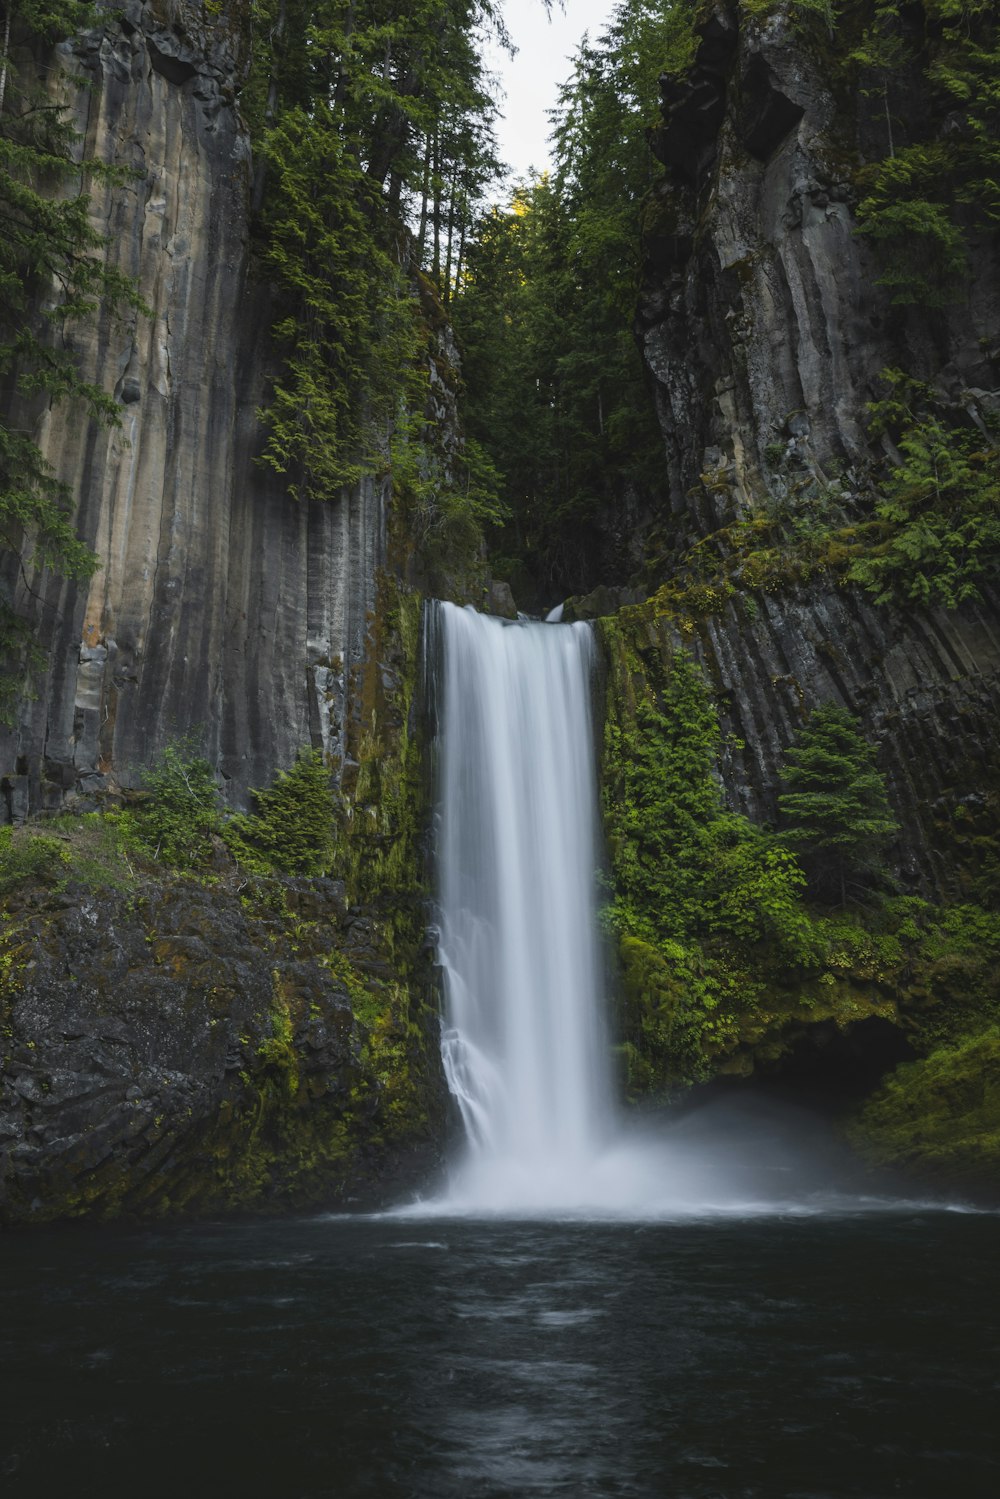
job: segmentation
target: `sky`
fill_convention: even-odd
[[[507,26],[519,54],[512,60],[493,47],[487,54],[490,70],[499,72],[507,98],[498,102],[505,115],[498,123],[498,142],[501,156],[511,164],[513,177],[527,176],[532,167],[542,172],[548,164],[547,138],[550,127],[545,112],[555,105],[559,85],[571,75],[571,59],[584,32],[598,36],[613,7],[614,0],[565,0],[565,9],[559,10],[559,0],[554,0],[550,18],[546,15],[543,0],[505,0],[503,8]]]

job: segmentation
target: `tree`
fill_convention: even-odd
[[[884,778],[876,766],[876,748],[864,738],[856,719],[847,710],[829,703],[815,709],[786,753],[778,801],[784,823],[783,839],[799,851],[811,885],[817,893],[837,892],[841,905],[846,904],[848,883],[870,885],[882,872],[882,854],[897,828],[888,799]]]
[[[336,852],[335,806],[330,771],[320,749],[301,750],[289,771],[279,771],[271,787],[252,792],[256,805],[255,813],[230,817],[221,833],[236,860],[254,872],[278,871],[319,877],[329,872]]]
[[[283,363],[262,416],[269,435],[262,460],[288,479],[290,490],[302,498],[329,499],[363,475],[386,465],[386,432],[409,413],[422,414],[426,391],[421,369],[427,331],[414,290],[414,270],[428,269],[445,302],[461,271],[468,228],[479,197],[498,169],[492,144],[493,103],[478,46],[484,29],[506,38],[493,0],[305,0],[261,0],[261,23],[243,103],[258,152],[253,199],[263,264],[280,292],[280,313],[273,332]]]
[[[862,191],[857,211],[858,231],[875,242],[884,270],[877,283],[888,288],[895,305],[942,306],[964,299],[969,252],[983,232],[993,233],[1000,218],[1000,26],[995,0],[925,0],[922,8],[909,7],[896,0],[876,0],[874,25],[867,28],[846,61],[860,69],[860,91],[867,94],[866,79],[876,76],[884,99],[888,156],[863,165],[857,179]],[[904,145],[896,139],[889,107],[890,82],[911,58],[920,65],[925,96],[949,105],[948,126],[942,129],[940,107],[917,113],[910,127],[917,137]]]
[[[664,67],[683,68],[694,50],[693,7],[684,0],[666,6],[656,0],[620,0],[598,40],[583,39],[553,113],[553,172],[516,188],[507,207],[482,215],[450,307],[463,356],[468,427],[504,478],[502,497],[512,513],[511,525],[494,537],[493,570],[509,577],[519,598],[541,603],[627,571],[634,563],[620,513],[628,505],[655,511],[663,482],[662,447],[631,326],[640,284],[642,223],[649,189],[659,173],[647,136],[658,112],[658,76]]]

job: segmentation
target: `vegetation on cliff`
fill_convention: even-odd
[[[443,1125],[434,982],[424,938],[426,890],[422,850],[426,789],[420,750],[407,731],[416,689],[419,599],[386,584],[382,677],[357,754],[357,777],[350,800],[337,793],[321,753],[307,749],[257,797],[252,814],[226,813],[212,768],[192,742],[169,745],[121,807],[0,832],[0,1127],[15,1144],[1,1213],[10,1222],[80,1215],[103,1217],[337,1203],[350,1194],[378,1200],[400,1162],[419,1156],[422,1170],[432,1167]],[[102,1087],[93,1095],[93,1067],[104,1070]]]
[[[716,769],[722,745],[718,718],[705,680],[666,619],[657,624],[638,607],[598,623],[610,664],[602,788],[609,865],[606,919],[616,941],[622,977],[621,1030],[630,1093],[635,1099],[665,1094],[708,1076],[778,1070],[801,1047],[823,1047],[872,1019],[897,1031],[896,1054],[928,1054],[997,1023],[1000,1007],[995,965],[1000,957],[1000,919],[994,911],[970,904],[943,907],[899,892],[890,875],[891,816],[874,752],[848,714],[832,705],[815,710],[786,754],[786,790],[778,827],[768,829],[726,809]]]
[[[282,364],[261,414],[267,435],[262,461],[286,477],[292,494],[326,499],[364,474],[392,469],[402,501],[412,509],[417,545],[447,532],[455,572],[469,567],[481,547],[481,523],[499,517],[492,472],[473,442],[440,430],[429,388],[431,363],[439,380],[449,374],[436,340],[454,287],[463,278],[472,219],[486,188],[500,172],[491,132],[495,107],[480,48],[485,33],[505,38],[499,9],[488,0],[448,0],[444,5],[290,4],[264,4],[252,41],[250,77],[244,96],[256,157],[254,191],[255,227],[263,272],[279,291],[279,317],[271,332]]]
[[[698,235],[698,224],[653,189],[663,174],[653,152],[660,74],[664,99],[683,101],[701,73],[686,74],[711,14],[695,4],[621,0],[601,37],[583,42],[553,118],[553,171],[517,190],[509,209],[492,208],[478,226],[451,309],[464,352],[468,424],[500,473],[512,520],[490,534],[494,567],[527,599],[588,590],[598,582],[656,584],[666,572],[691,571],[727,596],[736,570],[750,583],[829,574],[859,585],[881,603],[959,605],[978,596],[1000,568],[997,415],[989,400],[963,399],[925,380],[900,326],[900,365],[884,369],[867,414],[871,443],[867,474],[846,485],[829,473],[806,486],[777,443],[763,481],[771,495],[752,522],[683,557],[665,509],[662,453],[636,350],[629,336],[645,254],[656,257]],[[751,29],[780,14],[820,65],[846,107],[837,145],[850,180],[855,233],[872,243],[879,268],[877,281],[894,307],[947,308],[960,301],[980,245],[996,240],[998,14],[993,0],[965,0],[904,8],[890,1],[863,6],[755,0],[736,8],[739,25]],[[677,145],[679,175],[696,173],[698,142]],[[706,55],[708,76],[720,72],[719,57]]]
[[[857,241],[870,247],[899,359],[870,376],[866,453],[848,472],[807,461],[790,439],[736,433],[750,459],[724,526],[692,520],[722,512],[720,472],[669,474],[631,325],[646,255],[668,260],[705,233],[714,187],[691,157],[684,194],[668,195],[653,151],[658,97],[681,100],[710,17],[689,0],[620,0],[602,36],[582,43],[554,116],[554,169],[500,206],[482,206],[496,175],[491,90],[477,42],[503,23],[490,0],[452,0],[429,6],[264,3],[255,9],[243,106],[254,145],[253,234],[259,272],[275,289],[274,378],[263,413],[263,460],[301,501],[326,500],[365,475],[394,473],[391,557],[397,573],[463,595],[489,541],[492,568],[529,605],[609,580],[648,600],[601,623],[610,671],[603,788],[609,856],[607,918],[623,971],[622,1034],[633,1095],[661,1094],[711,1075],[774,1066],[810,1035],[844,1034],[871,1019],[891,1025],[921,1062],[904,1087],[908,1099],[957,1075],[997,1016],[996,839],[976,831],[969,900],[946,908],[917,899],[892,867],[893,816],[875,751],[850,713],[825,703],[802,717],[771,827],[731,810],[716,769],[725,750],[718,713],[688,646],[736,600],[751,619],[762,595],[785,596],[819,578],[862,591],[876,608],[959,608],[983,597],[1000,563],[997,414],[988,392],[955,392],[929,370],[907,308],[945,318],[982,248],[998,234],[997,6],[984,0],[926,0],[925,5],[749,2],[735,8],[737,30],[789,23],[843,104],[835,147]],[[29,960],[18,886],[40,890],[46,932],[74,889],[101,889],[109,902],[165,898],[195,886],[280,927],[267,951],[278,969],[303,940],[352,1006],[368,1111],[418,1135],[426,1118],[432,1040],[421,946],[426,888],[418,843],[426,789],[412,714],[420,600],[386,579],[372,628],[374,669],[361,681],[339,788],[318,751],[306,750],[238,817],[225,812],[212,766],[189,745],[168,747],[146,773],[145,792],[101,819],[3,834],[4,979],[14,1000]],[[79,378],[52,326],[133,292],[102,268],[83,195],[59,195],[73,152],[57,109],[39,110],[13,68],[19,52],[86,22],[89,12],[69,4],[16,12],[24,33],[5,43],[0,125],[0,193],[16,230],[0,249],[0,379],[27,412],[33,400],[76,400],[98,420],[115,420],[114,403]],[[275,978],[240,1114],[246,1181],[225,1178],[230,1201],[261,1201],[280,1159],[295,1155],[288,1111],[301,1109],[305,1011]],[[22,429],[0,426],[0,527],[16,558],[82,578],[95,564],[69,524],[69,502]],[[294,881],[343,881],[354,949],[300,934],[286,904]],[[865,1118],[888,1139],[905,1104],[893,1089]],[[688,514],[666,493],[690,483]],[[7,610],[6,647],[15,647],[20,626]],[[742,286],[747,265],[726,268]]]
[[[784,840],[799,851],[815,893],[838,894],[844,907],[849,883],[854,894],[859,894],[885,873],[886,846],[898,827],[890,809],[884,779],[876,765],[876,749],[863,738],[857,722],[848,711],[830,703],[814,709],[785,755],[785,769],[778,803],[782,816]]]
[[[641,271],[641,233],[647,191],[658,169],[646,138],[657,104],[657,75],[667,66],[682,67],[692,51],[691,6],[627,0],[615,7],[602,37],[582,41],[553,117],[552,169],[533,182],[519,184],[508,207],[492,206],[479,221],[468,251],[466,272],[450,307],[462,351],[466,422],[501,476],[501,495],[511,514],[508,523],[490,531],[492,569],[528,604],[591,588],[598,581],[624,581],[637,559],[637,537],[629,534],[640,512],[663,502],[662,453],[631,327]]]

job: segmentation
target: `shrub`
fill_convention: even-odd
[[[70,856],[61,841],[48,835],[6,826],[0,828],[0,898],[11,893],[27,882],[54,884],[65,875]]]
[[[157,761],[144,774],[147,799],[121,814],[120,822],[125,841],[134,845],[146,857],[176,868],[195,869],[207,864],[211,856],[211,836],[219,831],[221,820],[218,789],[213,768],[205,758],[190,756],[190,744],[183,741],[166,747]]]

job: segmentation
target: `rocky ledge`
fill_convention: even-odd
[[[377,1200],[435,1161],[443,1111],[432,1011],[390,975],[378,951],[378,925],[367,912],[347,911],[339,881],[284,880],[210,887],[179,878],[135,891],[30,887],[8,901],[0,947],[0,1222],[34,1223],[69,1217],[161,1216],[229,1209],[265,1210]]]

